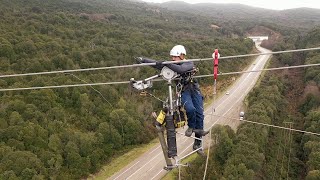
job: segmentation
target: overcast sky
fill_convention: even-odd
[[[278,10],[289,9],[301,7],[305,7],[316,8],[320,10],[320,0],[180,0],[191,4],[208,2],[211,3],[238,3],[251,6],[258,7],[262,7],[262,8]],[[142,0],[146,2],[151,2],[160,3],[169,1],[171,0]]]

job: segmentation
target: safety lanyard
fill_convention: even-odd
[[[212,56],[213,56],[213,64],[214,80],[214,85],[213,94],[216,94],[216,85],[218,74],[218,68],[219,58],[219,54],[218,49],[215,49],[215,50]]]

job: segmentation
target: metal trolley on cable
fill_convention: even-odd
[[[158,135],[164,156],[166,163],[164,169],[169,170],[179,166],[188,166],[179,163],[182,159],[177,158],[176,128],[183,127],[186,123],[186,118],[185,114],[181,108],[181,92],[182,86],[178,84],[175,87],[175,93],[173,93],[173,79],[179,79],[181,76],[169,68],[165,66],[161,69],[160,74],[141,80],[137,81],[132,78],[130,79],[131,85],[135,89],[142,92],[146,92],[146,88],[147,89],[152,87],[152,80],[161,77],[167,82],[168,88],[168,97],[166,101],[163,101],[163,108],[160,112],[158,116],[154,113],[153,115],[156,119],[155,125],[158,131]],[[168,131],[167,132],[167,140],[165,140],[164,134],[164,130]],[[170,158],[175,159],[175,164],[173,164]]]

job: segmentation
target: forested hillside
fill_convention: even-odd
[[[1,0],[0,7],[0,74],[11,74],[110,66],[136,63],[132,57],[141,56],[162,60],[167,60],[169,51],[174,44],[183,44],[187,49],[189,58],[211,57],[214,48],[219,48],[222,55],[246,54],[252,51],[253,44],[250,40],[242,38],[230,39],[225,34],[210,28],[211,19],[190,14],[175,13],[168,10],[139,3],[126,1],[106,0],[87,1],[83,0],[32,0],[28,1],[14,0]],[[100,93],[89,87],[0,92],[0,179],[79,179],[97,171],[103,164],[107,164],[113,156],[120,155],[134,146],[148,142],[155,137],[152,121],[149,117],[151,111],[158,109],[161,105],[153,99],[139,96],[131,92],[127,85],[95,86]],[[153,75],[156,71],[151,68],[124,69],[68,74],[42,75],[0,79],[0,89],[11,88],[71,84],[122,81],[127,81],[132,77],[139,79]],[[232,63],[225,61],[220,64],[222,72],[237,71],[249,61],[236,61]],[[211,74],[212,66],[210,61],[198,64],[201,74]],[[154,86],[154,94],[162,96],[161,82]],[[200,84],[204,85],[210,80],[202,80]]]
[[[320,68],[307,68],[304,74],[305,74],[304,78],[305,82],[305,87],[303,91],[304,99],[300,107],[300,111],[304,117],[304,122],[303,126],[306,131],[310,131],[320,133],[320,126],[319,122],[320,116]],[[319,151],[320,143],[320,138],[317,136],[313,136],[303,135],[301,142],[301,147],[303,151],[302,157],[306,165],[306,179],[320,179],[320,163],[319,159],[320,155]],[[320,29],[318,28],[310,32],[305,39],[302,40],[305,47],[312,47],[320,45]],[[305,64],[315,64],[320,62],[320,52],[311,52],[306,54]]]
[[[279,27],[298,28],[302,31],[306,31],[310,30],[314,27],[320,25],[320,9],[305,8],[301,8],[284,10],[273,10],[260,8],[256,7],[252,7],[240,4],[220,4],[206,3],[190,4],[178,1],[169,1],[169,2],[158,4],[160,6],[178,12],[185,12],[192,13],[209,17],[212,17],[214,22],[219,26],[232,28],[238,32],[244,33],[253,26],[258,24],[262,25],[275,24]]]
[[[207,178],[212,179],[305,179],[312,180],[320,178],[319,146],[319,136],[300,133],[248,123],[242,123],[235,134],[229,127],[217,127],[213,129],[213,135],[214,145],[211,149]],[[319,125],[320,87],[319,82],[320,72],[319,67],[312,67],[304,69],[294,69],[281,71],[267,72],[259,85],[252,90],[247,99],[247,105],[246,120],[258,122],[307,131],[309,132],[320,133]],[[320,33],[319,28],[315,28],[304,36],[289,36],[282,41],[277,43],[273,50],[296,49],[300,48],[319,47],[320,43]],[[270,67],[277,67],[291,65],[314,64],[319,63],[319,51],[310,51],[312,52],[274,55],[270,62]],[[200,179],[204,175],[198,171],[204,170],[205,160],[202,158],[197,158],[194,163],[196,167],[184,169],[184,176],[189,179]]]

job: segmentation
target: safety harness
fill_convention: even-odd
[[[179,128],[185,126],[187,121],[186,114],[185,110],[181,102],[181,94],[184,90],[198,88],[196,84],[198,82],[194,79],[194,75],[198,72],[198,68],[193,68],[193,69],[185,73],[181,74],[177,77],[175,78],[175,82],[176,86],[175,87],[175,108],[173,113],[173,117],[175,128]],[[168,103],[167,101],[163,101],[161,100],[163,104],[163,109],[161,110],[156,118],[156,125],[160,126],[164,126],[166,125],[165,118],[168,111]],[[160,99],[158,98],[157,98],[153,95],[152,94],[145,91],[142,91],[144,95],[148,94],[153,97],[154,97],[158,100]]]

